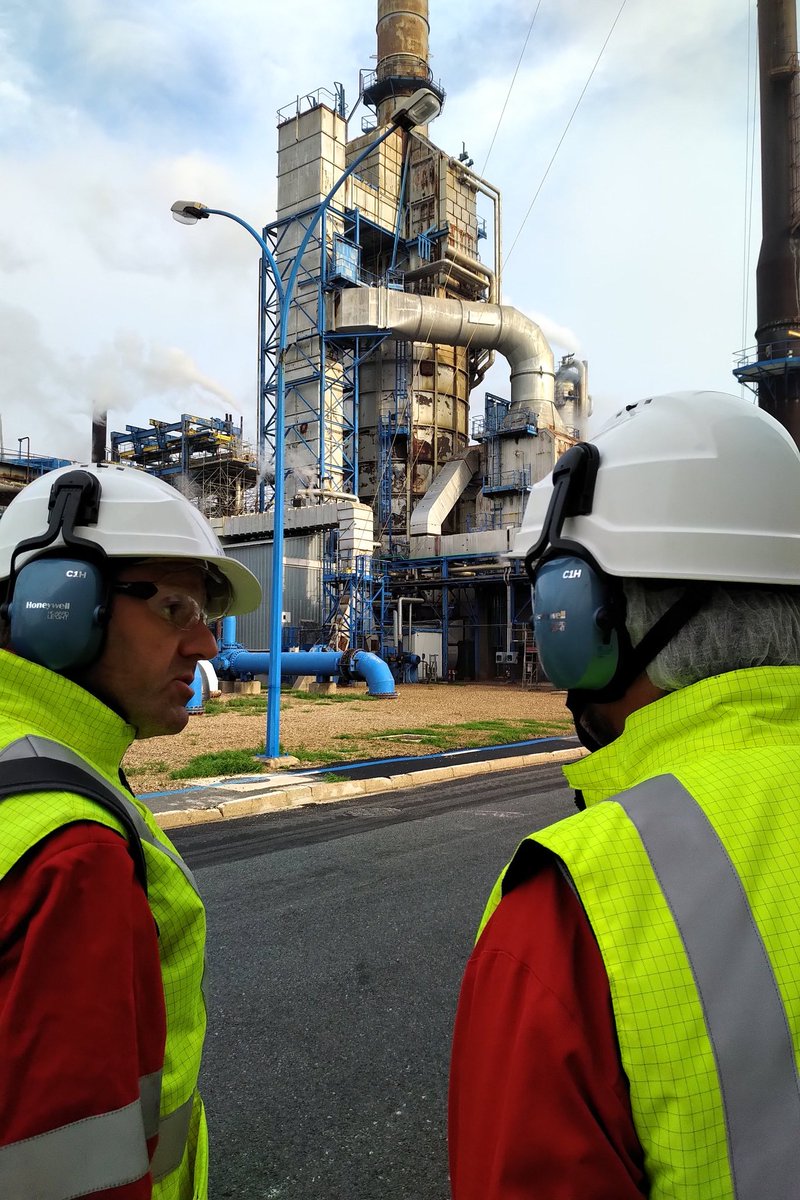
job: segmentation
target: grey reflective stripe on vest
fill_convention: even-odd
[[[45,757],[58,760],[79,767],[106,789],[112,788],[131,819],[141,840],[165,855],[181,870],[195,892],[199,892],[194,876],[184,861],[154,836],[131,799],[122,789],[115,787],[78,754],[62,744],[47,738],[31,735],[12,742],[0,752],[0,762],[26,757]]]
[[[66,1200],[103,1189],[118,1187],[142,1178],[150,1171],[155,1182],[179,1167],[184,1154],[193,1104],[193,1098],[159,1122],[162,1073],[156,1072],[140,1079],[140,1099],[124,1108],[76,1122],[25,1140],[0,1147],[0,1197],[34,1197],[38,1200]],[[151,1162],[148,1157],[146,1142],[158,1132],[159,1140]]]
[[[158,1181],[176,1169],[181,1163],[185,1149],[194,1099],[190,1097],[183,1105],[161,1121],[159,1127],[159,1140],[151,1165],[153,1181]]]
[[[192,1098],[159,1121],[162,1072],[157,1072],[140,1080],[141,1102],[136,1104],[140,1133],[143,1123],[147,1139],[158,1132],[159,1140],[151,1167],[154,1179],[160,1179],[178,1167],[183,1158],[192,1109]],[[113,786],[83,758],[62,744],[47,738],[30,735],[11,743],[0,752],[0,762],[30,756],[54,759],[77,766],[107,789]],[[171,860],[181,871],[195,892],[200,893],[194,877],[184,860],[155,837],[131,800],[121,788],[113,788],[142,841]],[[78,1127],[108,1120],[109,1115],[78,1123]],[[0,1156],[9,1151],[30,1144],[26,1142],[0,1149]],[[86,1191],[97,1190],[101,1187],[118,1186],[122,1179],[115,1184],[98,1184]],[[145,1168],[131,1179],[140,1178],[148,1167],[145,1147]],[[0,1185],[4,1182],[3,1161],[0,1157]],[[41,1200],[51,1200],[50,1192],[42,1191]],[[62,1192],[52,1192],[52,1200],[61,1200]],[[62,1194],[70,1196],[83,1194],[79,1189]],[[48,1138],[57,1136],[61,1130],[41,1136]],[[0,1197],[9,1194],[0,1186]],[[39,1200],[39,1193],[22,1192],[18,1195],[35,1194]],[[90,1136],[106,1137],[105,1132]],[[41,1139],[32,1139],[38,1144]]]
[[[674,776],[664,774],[614,797],[637,829],[682,938],[698,992],[716,1062],[727,1127],[730,1164],[736,1200],[796,1200],[800,1186],[800,1090],[791,1035],[777,982],[739,877],[721,841],[700,805]]]
[[[29,1139],[0,1147],[0,1195],[10,1198],[34,1197],[38,1200],[62,1200],[120,1186],[140,1179],[148,1173],[149,1161],[143,1128],[141,1104],[137,1101],[119,1110],[79,1121]]]
[[[150,1140],[159,1130],[159,1119],[163,1072],[159,1071],[140,1078],[140,1099],[145,1137]]]

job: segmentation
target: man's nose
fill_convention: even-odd
[[[211,659],[215,657],[218,651],[218,645],[213,633],[203,622],[199,622],[189,630],[184,631],[181,641],[181,650],[186,657],[195,657],[199,659]]]

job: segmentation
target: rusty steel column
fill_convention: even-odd
[[[378,7],[377,37],[378,53],[377,75],[380,79],[392,76],[427,78],[428,68],[428,43],[429,37],[428,0],[379,0]]]
[[[786,368],[763,374],[759,386],[759,405],[781,421],[800,445],[800,361],[795,368],[791,359],[800,354],[800,339],[792,339],[789,331],[800,331],[800,176],[798,114],[798,66],[796,0],[758,0],[761,139],[762,205],[762,240],[757,269],[757,325],[758,359],[763,363],[777,359],[786,361]]]

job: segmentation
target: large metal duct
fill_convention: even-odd
[[[762,241],[757,270],[757,337],[759,361],[792,358],[797,349],[788,332],[800,330],[800,135],[797,116],[800,96],[797,49],[797,21],[795,0],[758,0],[758,20],[760,84],[762,205]],[[800,445],[800,370],[770,373],[759,385],[759,404],[784,424]]]
[[[334,315],[334,330],[339,333],[387,331],[398,340],[495,350],[508,360],[510,371],[512,411],[526,409],[543,416],[548,423],[553,419],[554,355],[540,328],[522,313],[510,306],[424,296],[376,287],[344,290],[337,299]]]
[[[481,467],[480,447],[471,446],[449,462],[441,469],[423,498],[416,506],[411,515],[409,528],[412,535],[441,535],[443,522]]]

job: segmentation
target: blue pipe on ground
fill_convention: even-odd
[[[359,650],[350,650],[343,652],[322,651],[290,652],[281,653],[281,676],[309,675],[333,677],[340,676],[344,682],[356,677],[366,680],[370,695],[388,698],[396,698],[394,680],[387,664],[378,656],[370,652]],[[227,617],[223,620],[222,638],[217,657],[212,661],[216,671],[229,671],[235,675],[269,674],[270,655],[268,651],[260,652],[248,651],[235,642],[235,618]]]
[[[198,663],[195,670],[192,686],[192,695],[186,705],[186,707],[189,713],[201,713],[204,711],[203,692],[203,677]]]

